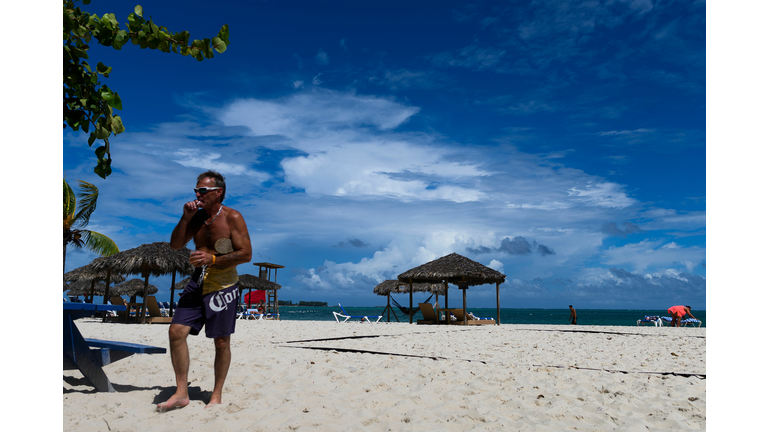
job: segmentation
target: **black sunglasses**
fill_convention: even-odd
[[[221,189],[221,187],[202,187],[200,188],[194,188],[194,192],[197,193],[201,194],[199,195],[204,195],[210,191],[218,189]]]

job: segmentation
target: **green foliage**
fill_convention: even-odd
[[[298,305],[300,306],[319,307],[327,307],[327,302],[315,301],[299,301]]]
[[[100,75],[107,79],[113,69],[98,61],[95,71],[87,61],[91,41],[119,50],[129,41],[143,49],[147,48],[189,56],[199,61],[212,58],[214,50],[220,54],[225,51],[229,43],[229,29],[226,23],[213,39],[194,40],[190,43],[190,34],[186,31],[175,33],[144,18],[143,8],[138,4],[127,18],[126,29],[121,29],[114,14],[90,15],[74,5],[77,0],[63,0],[63,34],[64,64],[63,73],[64,95],[63,99],[64,111],[63,121],[65,130],[68,126],[75,131],[90,132],[88,143],[91,147],[96,140],[102,140],[105,144],[96,148],[97,164],[93,171],[104,179],[111,173],[111,156],[109,138],[125,131],[121,118],[113,113],[113,109],[122,110],[122,103],[119,94],[100,82]],[[88,5],[91,0],[82,0],[83,5]]]
[[[64,251],[66,255],[66,247],[70,244],[77,248],[85,247],[102,256],[108,256],[120,251],[114,241],[104,235],[94,231],[83,229],[88,225],[91,216],[95,210],[99,192],[96,186],[87,182],[79,181],[80,192],[76,195],[64,179],[63,213],[64,245]]]

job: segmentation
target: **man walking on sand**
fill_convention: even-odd
[[[577,325],[577,316],[576,311],[571,304],[570,306],[569,304],[570,312],[570,316],[569,320],[571,325]]]
[[[195,248],[189,258],[195,270],[180,298],[169,330],[170,352],[177,385],[176,392],[166,402],[156,405],[159,411],[183,407],[189,403],[188,385],[189,357],[187,338],[189,334],[198,335],[204,325],[206,337],[214,339],[215,352],[214,369],[214,388],[207,407],[222,403],[222,391],[231,360],[230,337],[235,328],[239,280],[235,266],[251,261],[251,244],[245,222],[240,212],[222,205],[226,191],[225,177],[214,171],[208,171],[199,175],[194,189],[196,199],[184,204],[182,217],[172,233],[170,244],[172,249],[179,250],[194,238]]]

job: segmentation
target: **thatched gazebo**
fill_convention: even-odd
[[[387,321],[390,322],[390,313],[392,309],[390,301],[394,301],[396,305],[405,313],[404,307],[400,306],[395,299],[391,298],[391,294],[404,293],[411,292],[408,283],[395,280],[385,280],[372,289],[375,295],[387,296],[387,305],[385,309],[387,313]],[[429,292],[438,296],[447,294],[447,290],[444,285],[437,283],[413,283],[413,292]],[[415,311],[412,306],[412,293],[411,296],[411,307],[406,315],[412,316]],[[399,321],[396,314],[394,314],[395,318]]]
[[[263,278],[259,277],[249,274],[240,274],[239,277],[240,286],[239,284],[240,296],[243,290],[248,289],[249,293],[254,289],[258,290],[269,291],[276,293],[277,290],[281,288],[281,285]]]
[[[90,291],[84,290],[78,285],[78,292],[81,292],[81,295],[88,297],[90,292],[90,298],[92,302],[94,294],[104,296],[103,304],[106,304],[109,293],[109,284],[113,282],[118,283],[125,281],[125,276],[120,274],[112,274],[110,270],[97,271],[94,267],[92,262],[64,274],[63,278],[64,282],[81,283],[89,283],[92,289]],[[106,283],[105,287],[97,293],[95,288],[96,282],[102,281]],[[70,285],[65,285],[65,290],[67,290]]]
[[[172,273],[172,288],[175,284],[175,277],[177,272],[184,275],[190,275],[194,272],[194,268],[189,261],[191,251],[185,247],[179,250],[172,250],[169,242],[155,242],[117,253],[110,256],[95,259],[92,264],[97,271],[110,269],[116,273],[141,275],[144,279],[144,291],[141,318],[141,322],[145,324],[146,298],[149,285],[148,279],[151,275],[156,277]]]
[[[474,286],[492,283],[496,283],[497,314],[496,325],[500,324],[500,302],[499,285],[505,282],[506,275],[456,253],[452,253],[407,271],[397,276],[399,281],[408,283],[410,292],[414,283],[425,282],[441,282],[447,287],[448,282],[457,285],[463,292],[463,303],[464,315],[466,324],[466,289],[470,286]],[[411,308],[412,306],[412,293],[411,295]]]

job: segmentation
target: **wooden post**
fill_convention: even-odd
[[[464,321],[464,325],[468,324],[467,323],[467,317],[466,298],[466,291],[468,287],[469,286],[465,285],[461,287],[463,294],[463,309]]]
[[[173,311],[174,313],[173,304],[173,299],[175,288],[175,272],[176,274],[175,270],[172,274],[172,281],[170,297],[169,308],[169,316],[173,318]]]
[[[107,304],[107,303],[109,296],[109,288],[111,276],[111,267],[109,267],[107,273],[106,281],[105,282],[106,284],[105,291],[103,299],[103,304]],[[107,322],[107,319],[108,315],[105,311],[103,318],[103,322]]]
[[[445,298],[445,303],[446,315],[445,313],[446,319],[446,324],[450,324],[450,311],[446,310],[448,309],[448,284],[446,280],[444,280],[443,283],[444,286],[446,291]]]
[[[143,299],[141,310],[141,323],[145,325],[146,319],[146,309],[148,290],[148,286],[149,272],[148,270],[145,274],[145,283]]]
[[[497,317],[496,324],[500,326],[500,299],[499,282],[497,282],[496,285],[496,290],[497,310]]]
[[[409,323],[412,324],[413,322],[412,317],[413,319],[413,315],[411,312],[413,308],[413,287],[412,278],[409,278],[409,282],[410,302],[409,319]]]
[[[92,304],[93,302],[94,293],[95,289],[96,278],[93,278],[92,281],[91,285],[90,296],[87,302]]]
[[[387,322],[391,322],[390,319],[390,312],[391,308],[390,303],[390,293],[387,293]]]

